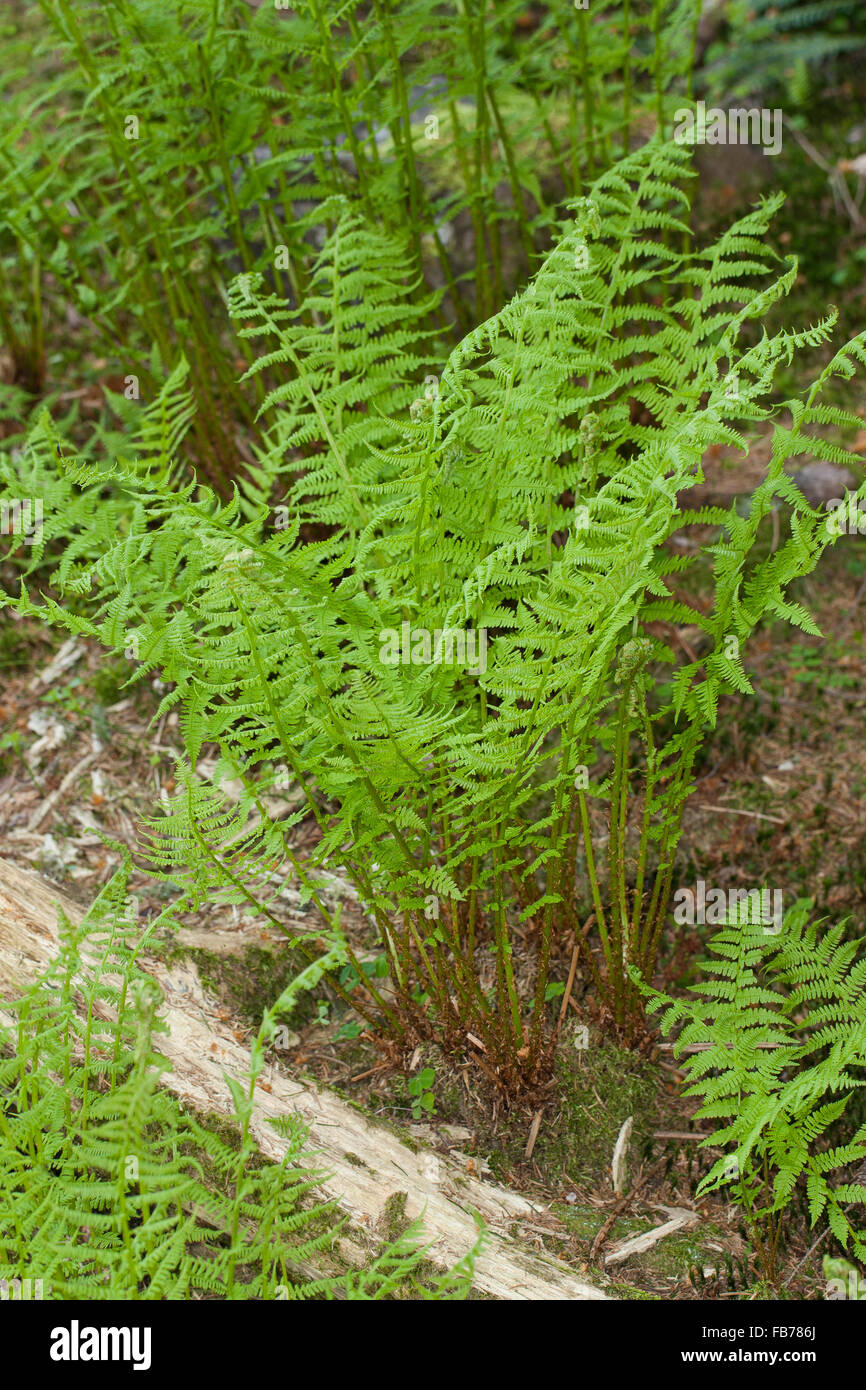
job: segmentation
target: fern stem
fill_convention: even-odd
[[[662,8],[663,0],[653,0],[653,11],[652,18],[654,51],[653,74],[656,102],[657,123],[659,138],[663,140],[665,128],[664,113],[664,50],[662,42]]]
[[[534,246],[525,207],[525,195],[520,183],[512,145],[502,118],[493,87],[489,83],[486,87],[486,97],[494,117],[498,136],[505,158],[521,244],[527,273],[531,273]]]
[[[396,46],[389,8],[389,0],[373,0],[375,10],[383,31],[398,101],[401,109],[402,123],[392,131],[395,147],[401,155],[402,172],[408,188],[410,215],[410,233],[412,237],[418,269],[423,272],[423,260],[420,229],[420,219],[421,203],[413,140],[408,92],[399,53]]]
[[[643,892],[652,818],[651,808],[656,782],[654,773],[655,765],[655,745],[651,722],[646,707],[646,699],[641,695],[641,711],[646,752],[646,772],[644,782],[644,800],[638,849],[631,932],[632,939],[637,945],[640,940],[640,929],[643,905]]]
[[[589,63],[589,49],[586,12],[580,9],[577,13],[578,26],[581,79],[583,98],[585,127],[587,139],[588,173],[591,181],[595,179],[595,119],[594,92]]]
[[[631,140],[631,110],[632,88],[631,51],[632,38],[631,25],[630,0],[623,0],[623,32],[624,48],[623,71],[623,121],[622,125],[623,157],[627,156],[630,152]]]
[[[205,106],[209,117],[214,138],[217,159],[222,175],[226,198],[231,220],[235,223],[236,243],[245,271],[251,272],[253,265],[247,244],[231,172],[226,154],[224,138],[220,122],[219,113],[214,100],[211,73],[203,45],[200,43],[196,45],[202,84],[205,96]]]
[[[592,840],[592,836],[584,790],[578,790],[578,801],[583,833],[584,849],[592,899],[607,969],[609,977],[613,969],[612,958],[612,947],[603,908]]]
[[[473,226],[476,299],[476,317],[483,320],[487,318],[492,310],[492,294],[489,282],[489,268],[484,243],[482,211],[480,207],[478,194],[463,146],[464,133],[453,97],[449,102],[448,107],[455,140],[455,148],[463,176],[464,192]]]

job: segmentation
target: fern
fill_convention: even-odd
[[[852,55],[866,47],[866,37],[861,6],[854,0],[734,0],[726,6],[729,31],[724,41],[709,50],[703,82],[732,95],[748,95],[756,90],[756,74],[760,74],[760,91],[772,87],[784,91],[789,100],[802,105],[810,94],[810,76],[822,67],[827,70],[839,55]]]
[[[743,343],[747,328],[791,287],[794,264],[772,280],[764,238],[777,199],[762,203],[706,250],[676,253],[669,242],[685,228],[688,152],[652,142],[602,176],[573,212],[529,289],[468,335],[443,364],[437,391],[407,415],[402,363],[369,328],[345,344],[333,325],[364,321],[338,305],[329,329],[309,331],[244,279],[231,301],[280,340],[271,364],[294,369],[271,403],[276,438],[327,444],[291,497],[285,529],[254,495],[221,503],[209,490],[118,467],[117,476],[134,500],[134,523],[92,565],[100,596],[81,617],[23,593],[17,605],[122,649],[135,632],[141,671],[157,669],[172,686],[160,710],[179,706],[189,766],[168,816],[150,823],[146,847],[159,870],[269,913],[270,884],[297,873],[321,915],[323,947],[307,941],[311,962],[347,944],[314,888],[314,875],[325,862],[342,866],[375,927],[391,978],[382,990],[358,968],[357,1004],[407,1046],[430,1034],[461,1050],[468,1033],[481,1042],[492,1079],[514,1092],[545,1074],[555,1037],[544,1009],[555,937],[574,931],[606,1020],[625,1037],[641,1031],[641,1002],[627,967],[651,979],[665,924],[675,853],[695,756],[724,695],[750,691],[742,650],[765,614],[816,631],[788,591],[833,537],[784,474],[784,462],[813,447],[812,430],[829,419],[819,392],[865,358],[862,338],[836,354],[802,400],[786,402],[791,423],[774,427],[772,458],[746,517],[716,509],[699,515],[713,524],[713,608],[695,610],[678,596],[679,577],[691,562],[672,556],[665,542],[688,520],[676,497],[701,478],[701,457],[711,444],[748,445],[744,429],[774,418],[767,400],[778,367],[827,339],[834,321]],[[260,798],[285,767],[323,832],[308,865],[300,866]],[[236,810],[197,790],[193,771],[207,743],[219,746],[223,770],[242,777],[247,791]],[[684,619],[703,629],[706,652],[679,666],[658,633]],[[790,506],[790,530],[774,553],[756,559],[763,524],[779,492]],[[342,382],[341,359],[355,370],[394,361],[393,414],[378,383]],[[536,944],[530,989],[515,980],[511,931],[519,924]],[[452,657],[466,633],[490,637],[484,668]],[[415,660],[387,660],[388,638],[424,630]],[[356,411],[338,436],[334,420],[367,393],[382,413]],[[434,634],[449,634],[452,662],[432,659]],[[338,232],[320,261],[326,281],[341,245]],[[594,911],[596,932],[584,938],[579,914]],[[394,321],[393,289],[381,302],[386,325]],[[603,863],[597,807],[609,821]],[[634,296],[651,285],[657,304]],[[834,411],[836,426],[857,421]]]
[[[726,1190],[742,1206],[767,1280],[775,1284],[782,1219],[799,1184],[806,1190],[812,1227],[823,1217],[841,1246],[862,1260],[866,1255],[866,1231],[854,1224],[849,1210],[866,1202],[861,1166],[866,1155],[866,1125],[857,1126],[846,1143],[836,1142],[836,1125],[866,1079],[866,963],[858,943],[846,939],[844,923],[823,932],[809,920],[810,902],[803,900],[788,911],[777,936],[752,927],[728,926],[711,938],[702,981],[691,988],[691,997],[675,1001],[645,987],[651,1012],[663,1010],[662,1027],[667,1034],[677,1027],[676,1054],[696,1043],[702,1048],[680,1063],[687,1080],[686,1094],[700,1098],[695,1118],[714,1122],[702,1145],[726,1149],[702,1181],[699,1192]],[[831,1178],[842,1170],[842,1182]]]
[[[270,351],[254,360],[248,376],[287,367],[291,375],[268,393],[260,410],[277,416],[268,451],[261,453],[248,495],[268,502],[273,479],[287,473],[293,475],[286,514],[304,507],[323,525],[357,525],[371,492],[381,481],[381,456],[399,440],[394,421],[416,397],[419,373],[436,360],[423,340],[433,335],[423,327],[438,297],[426,294],[419,302],[412,301],[411,258],[399,238],[378,233],[343,198],[334,202],[337,223],[312,269],[308,296],[299,310],[290,310],[278,295],[262,298],[245,275],[232,284],[229,302],[231,315],[244,322],[240,336],[276,339]]]

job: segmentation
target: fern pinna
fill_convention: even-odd
[[[555,1041],[547,990],[572,945],[605,1022],[626,1038],[642,1032],[642,1000],[628,966],[650,981],[666,924],[675,853],[695,755],[725,693],[750,692],[742,650],[765,615],[817,630],[788,590],[834,538],[784,472],[785,462],[812,449],[815,426],[854,427],[854,417],[819,404],[822,387],[866,358],[860,337],[831,359],[803,399],[786,402],[787,423],[775,419],[770,394],[778,365],[828,339],[835,315],[805,331],[756,337],[753,326],[794,282],[793,260],[773,280],[765,237],[777,200],[765,201],[704,250],[677,251],[687,227],[689,154],[655,140],[601,177],[577,202],[530,286],[459,343],[407,412],[407,379],[426,372],[428,347],[415,335],[413,292],[398,275],[365,331],[365,302],[347,303],[329,270],[353,243],[358,293],[365,251],[353,210],[326,245],[312,315],[302,322],[245,275],[230,299],[246,339],[265,339],[269,362],[288,376],[263,409],[269,422],[256,485],[224,503],[193,481],[171,486],[166,451],[117,472],[134,501],[129,526],[74,583],[81,602],[100,584],[85,616],[23,593],[18,606],[123,650],[136,634],[139,677],[155,668],[173,685],[161,708],[179,707],[188,761],[167,812],[148,827],[149,850],[160,873],[180,873],[189,892],[216,893],[261,912],[288,873],[320,911],[319,935],[302,944],[314,956],[348,961],[355,1000],[370,1024],[408,1047],[424,1036],[475,1054],[493,1082],[515,1094],[545,1076]],[[772,456],[746,516],[717,508],[685,513],[677,495],[702,479],[701,458],[712,444],[747,446],[748,431],[772,421]],[[322,833],[307,863],[293,855],[286,822],[271,818],[263,797],[286,770]],[[666,544],[690,520],[711,525],[712,605],[692,606],[681,597],[681,574],[697,562]],[[348,941],[315,886],[325,864],[342,869],[364,907],[371,938]],[[236,808],[194,774],[207,744],[246,788]],[[682,620],[701,628],[704,650],[678,665],[666,636]],[[763,540],[775,497],[789,506],[790,528],[769,554]],[[388,976],[375,981],[354,958],[371,947],[383,954]],[[291,464],[294,475],[276,513],[268,502]],[[406,301],[408,337],[394,330],[393,302]],[[512,946],[519,934],[528,966],[516,970]],[[370,383],[351,380],[372,365]]]
[[[786,914],[778,934],[750,925],[729,925],[712,937],[701,983],[691,987],[690,997],[675,1001],[648,989],[650,1011],[663,1010],[663,1031],[677,1030],[676,1055],[699,1043],[700,1049],[680,1062],[687,1080],[686,1093],[700,1099],[695,1119],[713,1122],[702,1145],[725,1149],[701,1183],[700,1192],[725,1190],[742,1206],[765,1278],[775,1283],[781,1226],[797,1184],[805,1185],[812,1226],[823,1216],[840,1245],[861,1260],[866,1258],[866,1231],[850,1211],[866,1203],[866,1124],[859,1124],[845,1142],[838,1142],[834,1127],[866,1082],[866,963],[860,943],[846,938],[845,923],[825,931],[809,920],[811,903],[803,899]],[[830,1175],[841,1172],[841,1181],[833,1185]]]

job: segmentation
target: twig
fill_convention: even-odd
[[[666,1237],[698,1223],[700,1219],[699,1213],[684,1209],[673,1209],[675,1213],[668,1221],[646,1232],[632,1236],[613,1247],[603,1259],[606,1267],[621,1263],[635,1255],[641,1254]]]
[[[791,1272],[788,1277],[783,1283],[783,1287],[787,1287],[799,1270],[806,1262],[831,1231],[829,1225],[813,1244]],[[856,1202],[852,1202],[843,1210],[846,1216],[856,1205],[861,1205]]]
[[[542,1117],[543,1111],[540,1109],[535,1112],[532,1122],[524,1155],[524,1159],[528,1161],[531,1157],[534,1149],[538,1134]]]
[[[658,1139],[689,1141],[699,1141],[708,1136],[697,1132],[691,1132],[668,1130],[653,1131],[652,1137]]]
[[[783,122],[786,129],[794,138],[811,160],[828,175],[832,175],[835,171],[834,167],[823,158],[805,136],[801,134],[798,130],[787,118],[783,118]]]
[[[558,1018],[554,1030],[554,1040],[557,1038],[564,1020],[571,995],[579,957],[579,948],[576,943],[573,951],[568,978]]]
[[[381,1063],[353,1077],[349,1078],[350,1082],[354,1082],[359,1081],[388,1068],[389,1063]]]
[[[612,1162],[612,1180],[614,1191],[617,1195],[624,1195],[628,1187],[628,1176],[627,1171],[628,1155],[633,1125],[633,1116],[629,1116],[623,1123],[619,1132],[614,1150]]]
[[[33,814],[27,824],[26,829],[29,832],[35,831],[55,804],[77,778],[95,759],[99,755],[97,751],[92,751],[80,760],[64,777],[55,791],[51,793]]]
[[[785,819],[751,811],[733,808],[728,808],[716,805],[705,804],[701,804],[699,808],[720,813],[737,815],[766,821],[782,825],[786,823]]]
[[[864,224],[858,206],[852,199],[843,171],[823,158],[809,141],[788,119],[783,117],[784,128],[791,134],[810,160],[826,173],[837,204],[841,201],[853,225],[859,228]]]
[[[667,1160],[663,1157],[640,1177],[629,1192],[616,1199],[608,1216],[595,1236],[589,1255],[589,1263],[594,1260],[600,1247],[605,1241],[617,1218],[635,1199],[640,1191],[654,1174],[666,1164]]]

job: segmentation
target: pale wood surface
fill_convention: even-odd
[[[540,1210],[520,1195],[465,1173],[458,1163],[431,1152],[413,1151],[395,1135],[328,1090],[293,1078],[275,1065],[260,1078],[270,1090],[260,1086],[251,1130],[263,1154],[276,1161],[283,1156],[286,1144],[266,1121],[295,1110],[310,1128],[310,1147],[327,1174],[320,1185],[358,1226],[376,1237],[389,1197],[405,1192],[407,1217],[422,1216],[431,1247],[428,1255],[439,1267],[449,1267],[472,1247],[477,1233],[471,1211],[480,1212],[490,1232],[489,1242],[476,1267],[475,1288],[491,1297],[510,1300],[603,1300],[609,1296],[575,1275],[563,1262],[527,1249],[508,1229],[538,1215]],[[188,959],[169,967],[148,957],[142,963],[166,992],[162,1014],[169,1026],[169,1035],[158,1034],[154,1044],[173,1063],[163,1082],[186,1103],[202,1113],[228,1114],[232,1108],[223,1073],[243,1079],[249,1054],[217,1016],[216,1001],[205,993],[193,964]],[[82,911],[54,886],[0,858],[0,999],[10,999],[46,965],[58,948],[57,909],[61,906],[71,920],[81,920]]]

